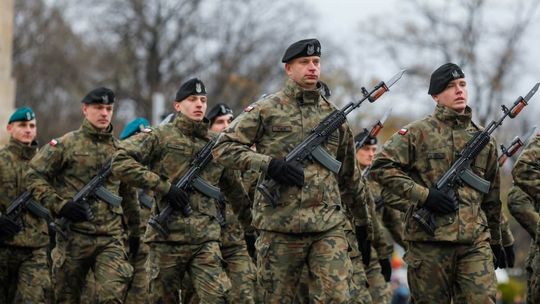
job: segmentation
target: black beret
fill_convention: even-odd
[[[441,66],[432,73],[428,93],[430,95],[435,95],[443,91],[447,86],[450,81],[457,79],[464,78],[465,76],[460,67],[453,63],[446,63]]]
[[[192,95],[207,95],[204,83],[199,79],[197,78],[192,78],[182,84],[178,90],[176,94],[175,101],[181,101]]]
[[[314,56],[321,56],[321,46],[320,42],[316,39],[305,39],[294,43],[287,48],[283,56],[282,61],[283,63],[287,63],[293,59],[301,57]]]
[[[87,94],[81,101],[81,103],[90,104],[95,103],[108,105],[114,103],[115,99],[115,95],[113,91],[107,88],[103,87],[99,87],[95,89],[94,89]]]
[[[214,120],[216,117],[229,114],[233,116],[234,116],[233,110],[226,104],[222,103],[218,103],[207,113],[206,117],[212,124]]]
[[[368,130],[364,128],[362,132],[358,133],[354,138],[355,147],[357,150],[361,148],[366,145],[376,145],[378,142],[377,138],[369,135],[369,131]],[[364,140],[363,144],[361,143],[364,139],[365,137],[365,142]]]

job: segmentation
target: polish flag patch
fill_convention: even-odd
[[[55,146],[59,143],[58,142],[56,139],[52,139],[49,143],[49,145],[54,147]]]
[[[397,132],[401,135],[405,135],[408,131],[408,129],[404,128],[402,128]]]
[[[245,109],[244,107],[244,112],[249,112],[254,109],[254,106],[252,105],[247,106]]]

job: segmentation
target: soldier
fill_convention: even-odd
[[[501,245],[500,221],[501,215],[501,204],[499,198],[499,180],[496,145],[493,138],[475,159],[471,167],[475,174],[490,182],[489,192],[484,194],[466,185],[456,185],[456,201],[445,193],[435,188],[435,183],[448,169],[464,146],[480,129],[471,120],[473,111],[467,105],[468,100],[467,83],[459,66],[447,62],[432,73],[428,92],[437,104],[433,115],[407,125],[389,139],[377,155],[371,170],[371,176],[389,191],[406,199],[409,206],[405,220],[404,238],[409,244],[404,258],[408,265],[408,279],[413,303],[494,303],[496,291],[493,254],[500,266],[504,266],[504,252]],[[425,231],[411,215],[419,206],[434,212],[436,229],[434,235]]]
[[[141,133],[123,142],[122,147],[115,157],[113,164],[113,170],[115,175],[134,186],[155,191],[156,203],[152,210],[152,214],[159,214],[167,205],[174,210],[168,220],[169,235],[163,235],[150,224],[147,228],[144,240],[150,247],[146,268],[149,280],[147,290],[149,303],[179,303],[178,294],[184,274],[188,272],[192,280],[196,292],[202,303],[225,303],[231,284],[221,265],[223,260],[220,252],[219,243],[221,228],[218,220],[221,211],[217,201],[197,191],[187,192],[173,183],[185,174],[196,154],[214,136],[208,132],[208,122],[204,117],[207,105],[206,88],[200,79],[193,78],[181,85],[176,95],[173,108],[179,113],[173,121]],[[208,184],[221,187],[222,192],[230,202],[249,205],[249,200],[237,175],[211,161],[199,174]],[[188,213],[185,206],[190,206],[192,213]]]
[[[528,199],[532,200],[532,204],[522,204],[530,210],[526,213],[532,213],[535,211],[531,207],[537,208],[540,201],[540,134],[539,132],[521,154],[512,171],[515,186],[519,187],[524,193],[520,195],[520,193],[510,193],[514,196],[521,196],[520,201],[527,202]],[[530,291],[527,293],[532,297],[527,299],[531,303],[540,303],[540,243],[539,238],[540,226],[537,222],[534,240],[535,240],[535,252],[532,261],[532,274],[530,282]],[[527,216],[524,214],[524,218],[530,217],[528,226],[534,226],[533,222],[538,215],[536,212],[536,216]],[[513,207],[515,213],[517,208]],[[531,230],[529,227],[527,230]]]
[[[284,88],[275,94],[270,94],[247,107],[222,134],[214,150],[217,161],[228,167],[238,170],[253,170],[260,173],[259,183],[269,178],[281,185],[280,195],[274,207],[258,190],[255,194],[255,201],[253,205],[253,225],[260,233],[256,242],[257,266],[257,281],[263,293],[262,303],[291,303],[294,299],[303,266],[309,268],[309,288],[311,301],[319,303],[347,303],[350,299],[349,287],[351,275],[351,262],[347,253],[348,243],[342,227],[347,219],[342,206],[347,203],[357,219],[364,220],[360,210],[365,208],[365,202],[361,200],[367,196],[356,165],[352,132],[347,124],[342,125],[324,144],[326,150],[342,163],[339,173],[335,174],[316,161],[305,164],[305,168],[287,163],[283,157],[297,145],[324,118],[337,108],[327,100],[328,94],[319,81],[321,46],[317,39],[305,39],[292,44],[286,51],[282,59],[288,79]],[[249,149],[255,143],[257,152]]]
[[[145,269],[145,263],[148,255],[149,249],[148,245],[144,243],[140,245],[139,238],[132,237],[128,240],[129,258],[130,262],[134,269],[131,283],[128,288],[127,294],[125,299],[125,303],[145,303],[146,297],[147,276]],[[151,209],[154,202],[153,192],[138,189],[137,194],[140,207],[140,220],[139,229],[142,233],[146,230],[146,226],[151,214]],[[124,140],[141,132],[150,127],[150,123],[146,118],[138,117],[127,124],[121,133],[119,139]]]
[[[228,299],[230,303],[254,303],[255,287],[255,267],[248,252],[243,230],[241,225],[231,208],[226,208],[226,221],[221,230],[220,244],[221,253],[224,260],[225,270],[231,282],[232,286]],[[229,126],[234,117],[232,109],[227,105],[223,103],[218,103],[210,110],[206,116],[210,123],[210,131],[219,133]],[[184,303],[199,303],[198,298],[187,302],[184,299],[184,294],[190,294],[184,288],[182,292]]]
[[[394,220],[391,224],[392,230],[400,229],[401,223],[400,215],[398,211],[390,208],[380,208],[374,204],[376,202],[382,205],[381,199],[381,188],[377,183],[370,179],[367,181],[369,192],[373,198],[370,202],[369,209],[373,225],[374,234],[371,251],[371,260],[366,269],[366,273],[369,286],[369,290],[373,303],[390,303],[392,295],[391,292],[391,287],[389,283],[392,269],[390,261],[393,250],[393,242],[388,231],[386,231],[382,224],[382,213],[383,209],[387,214],[390,213]],[[373,158],[377,149],[377,138],[367,135],[368,130],[364,130],[355,137],[356,157],[359,167],[362,171],[362,175],[368,177],[367,174],[372,164]],[[364,136],[368,136],[363,145],[360,145],[360,141]],[[380,214],[377,210],[381,210]]]
[[[51,286],[47,258],[48,232],[46,219],[38,216],[24,207],[20,218],[15,220],[6,215],[7,210],[13,200],[26,191],[25,176],[30,159],[34,156],[37,150],[36,135],[36,121],[34,112],[28,106],[17,109],[9,118],[7,129],[10,139],[8,144],[0,150],[0,178],[1,182],[0,187],[0,241],[0,303],[48,303],[49,294]]]
[[[107,200],[95,196],[89,198],[86,204],[75,203],[71,199],[79,191],[109,162],[118,145],[118,141],[113,137],[111,121],[115,96],[109,88],[100,87],[89,92],[82,100],[82,111],[85,118],[80,128],[50,142],[40,150],[30,163],[27,179],[34,198],[52,210],[54,216],[66,219],[70,222],[64,232],[68,239],[57,232],[57,245],[53,253],[54,258],[53,273],[55,277],[55,293],[57,303],[79,303],[86,276],[90,268],[94,272],[97,290],[95,294],[97,303],[122,303],[133,270],[128,261],[124,247],[125,233],[122,216],[126,207],[134,209],[135,216],[130,220],[134,236],[138,233],[138,210],[133,192],[116,180],[108,178],[101,189],[107,196]]]

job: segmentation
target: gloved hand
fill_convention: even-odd
[[[187,193],[183,190],[175,185],[171,185],[170,189],[166,195],[164,197],[169,203],[173,209],[178,210],[186,211],[190,213],[192,212],[191,207],[189,205],[189,197]]]
[[[356,226],[355,228],[356,236],[359,248],[359,250],[362,256],[362,260],[364,265],[367,266],[369,265],[371,258],[371,242],[368,237],[367,229],[367,225],[362,225],[364,226]]]
[[[73,222],[77,222],[88,221],[92,217],[92,213],[88,204],[79,204],[71,202],[67,202],[60,211],[59,214],[63,217],[67,218]]]
[[[514,266],[515,258],[514,247],[513,245],[509,245],[504,247],[504,250],[506,258],[506,263],[507,267],[511,268]]]
[[[17,224],[17,223],[6,216],[1,214],[0,219],[0,239],[5,240],[13,236],[17,233],[23,228]]]
[[[140,244],[140,238],[135,236],[130,236],[128,239],[129,250],[129,254],[130,258],[135,258],[139,250]]]
[[[385,258],[387,259],[379,259],[379,263],[381,267],[381,273],[383,276],[386,282],[390,282],[391,278],[392,270],[390,258]]]
[[[304,175],[303,168],[299,167],[286,163],[284,159],[279,158],[273,158],[270,162],[267,170],[267,174],[273,179],[279,183],[288,186],[295,186],[302,187],[304,184]]]
[[[254,232],[252,233],[246,233],[245,232],[244,237],[247,247],[248,254],[249,254],[251,258],[255,258],[256,250],[255,244],[256,238],[256,236]]]
[[[501,245],[495,244],[490,246],[492,247],[491,248],[493,253],[493,261],[495,269],[500,268],[506,268],[506,257],[505,252],[502,247]]]
[[[454,212],[455,210],[455,203],[453,199],[449,196],[443,192],[433,187],[429,189],[428,196],[423,206],[424,207],[433,212],[442,215]]]

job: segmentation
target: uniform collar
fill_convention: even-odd
[[[301,87],[291,79],[288,79],[285,86],[284,91],[285,95],[296,101],[300,106],[304,105],[313,104],[318,104],[320,96],[320,92],[319,89],[311,90],[307,90]]]
[[[437,105],[434,112],[434,116],[439,120],[444,122],[455,128],[464,128],[468,127],[471,121],[472,117],[472,111],[470,107],[466,106],[464,113],[459,113],[452,109],[441,105]]]
[[[31,145],[28,145],[18,141],[12,138],[10,138],[7,148],[13,153],[23,159],[29,160],[36,154],[37,150],[37,142],[35,141],[32,142]]]
[[[87,134],[98,139],[104,139],[104,140],[108,139],[112,137],[112,132],[113,128],[112,124],[108,124],[110,125],[104,130],[100,130],[96,128],[85,118],[80,128],[80,130],[86,134]]]
[[[208,131],[209,125],[209,121],[205,118],[201,121],[195,121],[180,113],[179,112],[174,121],[175,126],[179,128],[179,129],[184,135],[196,137],[201,138],[207,138]]]

